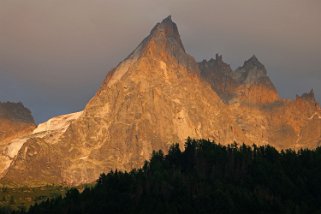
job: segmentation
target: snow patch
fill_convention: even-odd
[[[29,138],[24,138],[20,139],[17,139],[11,142],[11,143],[7,148],[7,156],[11,157],[9,158],[14,158],[18,153],[23,145]]]
[[[80,112],[72,113],[70,114],[62,115],[49,119],[48,121],[38,125],[36,129],[34,130],[32,134],[24,137],[12,140],[8,146],[6,146],[4,154],[5,155],[11,159],[15,158],[22,147],[28,140],[34,137],[37,137],[42,138],[47,136],[47,132],[50,131],[59,131],[62,133],[64,133],[72,122],[80,117],[82,113],[82,111]]]
[[[33,134],[38,134],[38,133],[51,131],[62,130],[62,132],[66,131],[69,126],[71,123],[73,121],[79,118],[83,112],[84,111],[82,111],[78,112],[64,115],[57,116],[50,119],[46,122],[39,124],[35,130],[34,129]]]

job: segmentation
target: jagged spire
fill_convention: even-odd
[[[180,36],[176,23],[172,21],[172,17],[168,16],[159,23],[155,25],[148,37],[146,37],[140,45],[138,49],[143,50],[140,54],[144,55],[145,54],[152,55],[148,57],[156,58],[161,57],[164,61],[164,56],[170,56],[175,59],[176,59],[179,64],[183,65],[191,70],[198,72],[198,66],[194,58],[187,54],[184,47],[182,42]]]
[[[172,20],[171,15],[170,15],[164,19],[163,20],[162,22],[166,22],[173,23]]]
[[[164,38],[165,39],[171,44],[168,45],[175,46],[180,46],[177,48],[181,48],[185,53],[185,49],[182,43],[178,29],[176,23],[172,21],[171,15],[170,15],[164,19],[159,23],[157,23],[155,27],[152,30],[150,35],[149,36],[151,40],[153,38],[160,42],[164,42]]]
[[[0,102],[0,118],[2,117],[12,119],[12,120],[23,121],[30,123],[34,123],[34,119],[33,118],[30,110],[24,106],[22,102],[20,101],[16,103],[17,102],[12,102],[6,101],[8,102]]]
[[[263,65],[258,59],[256,56],[256,55],[253,54],[249,59],[244,62],[244,65],[249,64],[257,66],[263,66]]]
[[[258,61],[258,60],[255,54],[253,54],[249,60]]]
[[[248,60],[246,60],[241,68],[242,68],[246,70],[250,70],[255,68],[260,70],[264,71],[265,75],[267,73],[264,65],[260,62],[256,56],[256,55],[253,54]]]
[[[300,96],[296,95],[296,99],[302,98],[302,99],[306,100],[310,100],[315,101],[314,91],[313,88],[308,92],[304,93]]]

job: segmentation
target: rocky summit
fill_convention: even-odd
[[[209,82],[220,97],[226,102],[233,102],[253,104],[264,104],[276,102],[279,99],[277,91],[267,74],[265,67],[254,55],[249,59],[240,67],[234,71],[233,71],[229,65],[224,62],[221,55],[216,54],[216,59],[204,60],[199,63],[201,74],[204,80]]]
[[[178,143],[183,148],[186,137],[211,139],[221,144],[238,143],[265,145],[270,144],[280,149],[289,148],[313,148],[321,144],[321,108],[314,98],[313,91],[298,97],[293,101],[280,98],[263,65],[255,56],[244,62],[244,65],[234,70],[222,60],[222,56],[216,55],[216,59],[205,60],[199,63],[185,51],[176,24],[168,17],[153,28],[149,35],[140,43],[136,49],[115,68],[107,74],[106,78],[98,91],[81,112],[55,117],[40,125],[30,133],[13,139],[8,145],[20,141],[17,151],[10,159],[10,163],[1,175],[1,182],[7,184],[30,185],[43,185],[52,183],[74,185],[96,181],[100,173],[112,170],[130,170],[141,166],[150,156],[153,150],[161,149],[166,152],[171,144]]]

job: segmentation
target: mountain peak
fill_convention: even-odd
[[[232,70],[229,64],[228,64],[223,61],[223,56],[218,53],[216,53],[215,56],[215,58],[211,58],[208,60],[204,59],[203,61],[199,63],[199,65],[202,71],[205,72],[204,68],[205,69],[208,68],[209,70],[209,72],[220,72],[224,73],[227,72],[231,72]]]
[[[252,55],[249,59],[245,61],[242,67],[243,68],[246,70],[250,70],[255,68],[260,70],[264,71],[265,75],[266,74],[266,70],[264,65],[260,62],[256,56],[257,55]]]
[[[174,23],[170,14],[168,17],[164,18],[161,22],[156,24],[155,28],[164,28],[175,29],[175,27],[177,31],[177,27],[175,21]],[[178,31],[177,32],[178,34]]]
[[[300,98],[308,101],[312,101],[315,102],[316,100],[315,101],[314,90],[312,89],[308,92],[304,93],[300,96],[298,96],[297,94],[296,99],[300,99]]]
[[[12,102],[0,102],[0,118],[6,118],[12,120],[24,122],[29,123],[34,123],[34,120],[32,116],[31,111],[27,108],[20,102],[16,103]]]
[[[182,50],[185,54],[185,50],[181,40],[179,32],[176,23],[172,21],[172,20],[171,16],[168,16],[159,23],[157,23],[155,27],[152,30],[150,35],[150,39],[154,39],[157,43],[168,43],[168,45],[174,49],[179,48],[177,49],[182,49]]]
[[[273,84],[265,72],[265,68],[254,55],[235,71],[231,70],[230,66],[224,62],[221,55],[217,54],[214,59],[197,64],[194,58],[185,52],[176,25],[169,16],[156,25],[151,32],[138,46],[134,51],[109,73],[99,90],[82,112],[55,117],[35,128],[33,124],[27,124],[21,129],[21,122],[1,118],[1,102],[0,106],[0,119],[8,123],[0,122],[0,184],[33,185],[61,184],[68,185],[75,185],[94,182],[100,174],[111,170],[128,171],[141,167],[154,151],[162,150],[166,153],[173,142],[179,143],[180,148],[184,148],[184,140],[188,137],[200,139],[210,139],[221,144],[236,142],[251,145],[255,143],[276,145],[279,149],[291,148],[314,147],[320,145],[320,135],[315,130],[320,127],[321,108],[315,103],[306,102],[305,97],[312,97],[313,90],[295,103],[280,99]],[[22,104],[18,104],[17,111],[13,111],[13,115],[19,119],[24,117]],[[12,106],[4,104],[4,115],[8,115],[7,110],[13,110]]]
[[[6,149],[2,146],[6,146],[8,144],[2,142],[9,142],[6,140],[14,139],[12,138],[17,138],[22,135],[29,134],[35,127],[34,120],[29,109],[28,109],[20,102],[16,103],[12,102],[0,102],[0,151],[2,151],[0,155],[0,162],[4,163],[6,162],[3,155],[8,155],[5,157],[11,157],[12,151],[8,146]],[[1,166],[4,166],[0,164],[0,178],[4,170]],[[10,147],[13,148],[15,147]]]
[[[165,19],[164,18],[162,22],[173,23],[171,15],[167,16]]]
[[[169,60],[169,61],[173,62],[173,59],[177,63],[187,68],[192,71],[196,71],[198,74],[198,66],[194,58],[187,53],[186,52],[181,39],[176,23],[172,21],[172,17],[168,16],[159,23],[155,25],[148,37],[145,38],[141,44],[139,49],[142,50],[140,53],[148,58],[154,59],[158,59],[165,62]]]
[[[223,61],[222,55],[221,55],[217,53],[215,55],[215,59],[213,58],[209,58],[211,59],[207,62],[215,62],[219,64],[225,63]]]
[[[253,54],[249,60],[251,60],[258,61],[258,60],[255,54]]]
[[[195,73],[199,73],[198,65],[194,58],[185,52],[184,46],[183,46],[177,26],[172,20],[171,16],[168,16],[159,23],[154,26],[150,33],[137,47],[133,52],[114,69],[108,74],[105,80],[103,85],[98,93],[106,88],[104,86],[110,87],[120,80],[126,75],[131,68],[135,67],[134,65],[141,61],[141,58],[145,60],[144,62],[148,61],[155,62],[155,61],[164,62],[165,64],[174,65],[176,64],[182,66]]]

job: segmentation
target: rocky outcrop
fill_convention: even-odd
[[[73,185],[95,181],[100,173],[115,169],[122,170],[130,170],[141,166],[145,160],[149,158],[152,151],[161,149],[166,152],[171,144],[178,143],[182,148],[186,137],[213,139],[218,143],[225,144],[236,142],[250,144],[271,144],[279,149],[290,148],[314,147],[320,144],[321,136],[317,129],[320,128],[321,112],[319,105],[312,102],[311,95],[303,95],[294,101],[284,100],[278,97],[277,92],[267,75],[266,69],[254,56],[245,62],[243,66],[234,71],[225,63],[219,55],[214,59],[197,64],[192,56],[186,53],[179,35],[176,24],[168,17],[154,27],[149,36],[144,39],[134,51],[115,68],[108,73],[101,87],[82,112],[56,117],[37,127],[32,134],[18,139],[19,149],[15,150],[15,155],[10,165],[1,175],[1,182],[8,184],[31,185],[42,185],[50,183],[61,183]]]
[[[4,102],[0,102],[0,142],[5,141],[5,139],[12,138],[16,137],[20,133],[24,133],[29,130],[33,128],[34,128],[34,120],[29,109],[28,109],[21,103]]]
[[[5,145],[1,149],[1,155],[2,165],[0,169],[0,177],[7,176],[12,176],[16,178],[13,180],[20,180],[21,182],[15,182],[18,184],[22,184],[33,185],[32,181],[28,180],[28,182],[23,182],[24,179],[39,175],[39,180],[43,180],[47,183],[62,183],[62,181],[58,179],[60,171],[59,167],[59,163],[64,159],[63,154],[66,154],[66,151],[60,151],[56,154],[57,150],[52,150],[52,145],[57,143],[70,125],[70,124],[81,116],[82,112],[77,112],[69,114],[57,116],[45,122],[40,124],[30,132],[19,136],[12,140],[7,141]],[[14,173],[11,175],[13,165],[15,169]],[[53,164],[48,168],[48,161]],[[35,161],[34,157],[38,157]],[[18,177],[15,175],[21,175]],[[39,183],[35,183],[36,186]]]
[[[15,140],[22,136],[29,135],[35,127],[34,120],[29,109],[28,109],[21,103],[4,102],[0,102],[0,178],[4,170],[5,171],[8,168],[12,160],[13,154],[20,150],[19,149],[20,142]]]
[[[250,59],[244,62],[243,66],[238,68],[233,74],[233,78],[239,83],[238,87],[236,89],[236,93],[238,98],[240,102],[252,104],[269,104],[278,101],[279,97],[277,91],[272,82],[268,76],[264,65],[257,59],[254,54]]]
[[[208,61],[204,60],[199,63],[200,72],[203,79],[211,84],[212,87],[217,93],[228,105],[236,121],[247,138],[259,145],[270,144],[280,149],[292,148],[296,149],[305,148],[313,148],[321,144],[320,107],[315,99],[313,90],[298,97],[293,101],[283,99],[279,97],[276,89],[267,74],[266,68],[254,55],[248,60],[246,60],[242,66],[233,71],[227,63],[223,62],[222,57],[217,54],[215,58]]]
[[[237,95],[235,94],[235,90],[238,84],[237,81],[232,78],[233,74],[232,75],[233,72],[229,64],[225,63],[222,58],[222,55],[216,54],[216,55],[215,59],[211,58],[209,61],[205,60],[199,63],[200,72],[201,76],[204,80],[209,82],[213,88],[221,98],[223,101],[227,102]]]
[[[249,105],[262,105],[272,103],[278,101],[279,97],[276,89],[268,76],[264,65],[253,55],[250,59],[246,60],[242,66],[233,71],[228,64],[222,61],[222,56],[217,54],[215,59],[210,59],[209,61],[203,60],[199,65],[202,77],[211,84],[213,88],[225,102],[237,102]]]
[[[24,122],[29,123],[34,123],[34,120],[29,109],[26,108],[21,102],[17,103],[9,102],[0,102],[0,118],[3,119],[8,119],[14,121]]]

